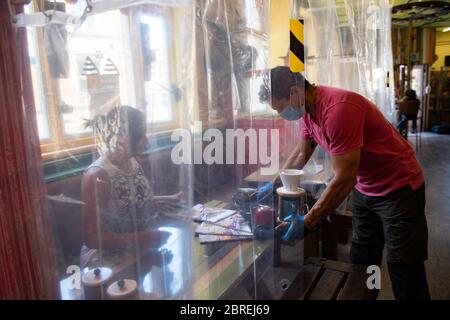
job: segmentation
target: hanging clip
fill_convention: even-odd
[[[56,0],[53,0],[53,6],[52,13],[48,14],[47,13],[45,9],[45,1],[43,0],[41,0],[41,11],[44,16],[48,18],[49,22],[53,19],[52,18],[56,11]]]
[[[80,27],[83,24],[86,19],[88,14],[92,12],[92,0],[86,0],[86,6],[81,17],[80,18]]]

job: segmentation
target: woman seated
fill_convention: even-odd
[[[416,98],[416,93],[413,89],[408,89],[405,93],[405,97],[399,101],[397,103],[399,111],[397,128],[406,139],[408,128],[408,121],[411,120],[413,121],[412,129],[412,133],[415,133],[417,129],[417,118],[418,112],[420,108],[420,100]]]
[[[127,106],[114,107],[106,116],[98,116],[87,124],[94,128],[94,134],[100,156],[84,173],[82,181],[82,195],[84,203],[82,216],[84,244],[81,251],[80,263],[82,267],[98,265],[110,265],[125,252],[135,253],[135,249],[158,248],[166,240],[170,234],[152,227],[157,209],[156,205],[158,201],[166,201],[179,202],[181,193],[169,196],[154,196],[150,185],[138,160],[147,143],[146,132],[146,117],[140,110]]]

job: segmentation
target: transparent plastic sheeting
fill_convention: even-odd
[[[305,18],[306,42],[305,62],[306,75],[309,80],[317,83],[341,88],[360,93],[375,103],[389,120],[393,120],[394,102],[393,69],[391,41],[391,10],[388,0],[293,0],[292,16]]]
[[[394,101],[393,73],[393,67],[391,41],[391,11],[388,0],[293,0],[291,8],[291,17],[304,19],[305,33],[305,76],[312,83],[336,87],[356,92],[368,98],[377,105],[389,121],[393,122],[395,106]],[[307,177],[309,172],[318,168],[325,168],[321,174],[323,179],[312,183],[306,187],[310,188],[315,198],[319,198],[325,186],[332,179],[333,175],[329,157],[320,150],[316,150],[305,169]],[[339,207],[336,211],[345,211],[348,198]]]
[[[272,175],[278,172],[281,164],[295,143],[296,130],[285,126],[285,121],[277,116],[268,103],[261,103],[258,94],[268,67],[268,41],[269,1],[88,1],[92,6],[86,9],[86,1],[47,2],[45,21],[39,13],[39,0],[27,6],[17,24],[26,26],[34,97],[43,156],[49,213],[53,223],[54,243],[50,245],[56,257],[60,292],[63,299],[111,299],[115,298],[178,299],[262,298],[259,287],[269,287],[273,298],[279,297],[281,291],[292,279],[283,279],[283,286],[272,278],[274,261],[273,235],[254,240],[252,230],[257,226],[248,213],[255,204],[254,195],[240,203],[235,195],[244,196],[249,189],[263,186],[268,178],[245,179],[253,173],[260,174],[260,167],[269,168]],[[263,202],[274,210],[276,197],[270,192]],[[193,216],[199,219],[207,217],[210,223],[193,223]],[[287,259],[301,265],[302,261],[297,254]],[[249,142],[239,145],[238,140],[244,135]],[[81,271],[81,283],[76,282],[77,270]],[[299,242],[295,248],[301,253],[303,243]],[[219,214],[226,218],[214,221]]]
[[[259,214],[270,214],[278,209],[278,196],[270,192],[262,203],[268,207],[252,216],[248,214],[256,204],[253,190],[272,180],[296,144],[299,133],[299,122],[286,122],[268,104],[260,102],[259,91],[269,68],[269,1],[244,0],[150,1],[86,1],[46,2],[47,23],[22,16],[19,22],[26,24],[30,72],[42,155],[49,214],[53,227],[54,243],[47,244],[57,259],[57,277],[62,299],[102,299],[125,298],[158,299],[280,298],[295,276],[295,272],[279,279],[276,266],[280,261],[271,236],[254,240],[250,231],[260,224],[253,218]],[[332,1],[294,1],[292,17],[304,17],[306,33],[306,75],[311,82],[342,87],[362,93],[382,107],[387,116],[391,113],[391,89],[385,86],[386,73],[391,69],[388,1],[342,1],[339,5]],[[306,167],[305,188],[309,182],[313,197],[317,199],[332,176],[330,159],[318,148]],[[282,260],[300,268],[303,263],[303,242],[299,241],[293,247],[281,245]],[[25,7],[25,15],[38,13],[40,1],[35,1]],[[194,216],[200,219],[207,217],[210,223],[193,223]],[[232,213],[220,209],[234,210],[236,214],[222,220],[214,220]]]

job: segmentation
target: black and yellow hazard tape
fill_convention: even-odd
[[[304,19],[290,19],[290,47],[289,56],[290,68],[291,72],[303,72],[305,67],[304,62],[305,64],[304,55]]]

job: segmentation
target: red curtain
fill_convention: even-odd
[[[0,1],[0,145],[0,299],[58,299],[55,257],[50,219],[46,205],[46,192],[43,176],[35,108],[34,104],[27,50],[26,32],[24,28],[15,29],[12,24],[6,1]]]

